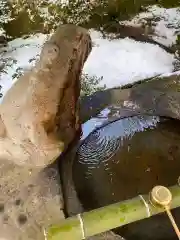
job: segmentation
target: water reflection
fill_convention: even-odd
[[[92,118],[82,125],[82,128],[83,134],[81,138],[81,140],[85,139],[89,134],[90,133],[96,128],[99,126],[101,126],[107,119],[108,121],[108,115],[111,111],[111,110],[107,108],[100,112],[100,113],[96,118]]]
[[[180,140],[180,135],[179,137],[180,130],[178,121],[162,118],[155,116],[133,116],[135,117],[125,118],[106,125],[103,127],[99,127],[92,132],[82,143],[77,153],[77,160],[74,165],[75,169],[77,170],[78,176],[76,175],[76,171],[74,171],[75,175],[75,181],[77,180],[77,184],[79,183],[77,179],[84,180],[84,175],[88,182],[93,181],[103,182],[106,181],[107,174],[114,175],[114,179],[118,184],[122,179],[122,174],[117,175],[118,169],[127,175],[130,173],[126,166],[135,166],[137,173],[140,169],[143,171],[148,172],[149,166],[153,164],[160,164],[161,161],[165,161],[167,165],[172,164],[174,166],[180,162],[176,162],[179,151],[178,144]],[[164,174],[160,172],[158,177]],[[135,185],[131,181],[128,184]],[[112,184],[109,188],[115,188]],[[111,172],[106,173],[106,169]],[[102,179],[98,178],[101,174]],[[134,175],[137,179],[139,176]],[[122,181],[124,185],[125,179]],[[132,178],[130,177],[128,181]]]
[[[83,143],[80,149],[79,162],[83,164],[93,164],[95,167],[101,163],[101,161],[107,161],[116,154],[116,152],[119,148],[123,146],[124,139],[132,138],[135,133],[144,131],[147,129],[153,129],[157,124],[160,120],[160,118],[156,116],[153,117],[149,116],[137,116],[130,118],[126,118],[122,120],[116,121],[102,128],[101,127],[96,130],[91,134],[89,136]],[[102,154],[103,151],[103,156]]]

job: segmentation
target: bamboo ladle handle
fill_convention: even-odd
[[[178,237],[179,240],[180,238],[180,232],[178,227],[171,212],[169,207],[172,200],[172,195],[169,189],[163,186],[157,186],[153,188],[150,195],[151,201],[154,205],[156,205],[160,206],[164,208],[168,216],[175,231]]]

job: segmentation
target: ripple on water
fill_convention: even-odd
[[[160,120],[160,118],[156,116],[133,116],[135,117],[125,118],[122,120],[118,120],[110,124],[108,124],[104,127],[101,127],[92,132],[83,142],[78,152],[79,163],[84,164],[91,164],[95,167],[101,163],[101,162],[105,162],[109,160],[112,156],[116,154],[116,152],[119,148],[123,146],[123,142],[127,139],[131,137],[137,132],[141,132],[147,129],[153,129],[157,124]]]

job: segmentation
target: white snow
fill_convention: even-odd
[[[153,35],[153,39],[167,46],[169,46],[175,43],[176,42],[176,38],[179,31],[180,19],[180,7],[176,8],[171,8],[167,9],[154,5],[152,6],[147,8],[146,12],[143,12],[137,15],[129,21],[122,21],[119,23],[123,24],[136,25],[140,25],[143,23],[147,24],[146,23],[148,19],[152,19],[153,25],[155,25],[153,28],[155,32]]]
[[[158,16],[162,19],[159,21],[158,21],[156,26],[155,27],[155,32],[157,35],[157,39],[159,35],[159,37],[162,37],[160,41],[160,38],[159,38],[160,42],[167,45],[171,45],[174,43],[175,43],[179,27],[180,21],[180,8],[171,8],[169,9],[161,8],[155,5],[150,8],[149,11],[154,16]],[[156,39],[156,36],[153,38]]]
[[[132,83],[139,80],[155,76],[159,74],[171,72],[173,69],[173,63],[174,59],[173,55],[169,54],[164,50],[157,45],[146,43],[137,42],[134,40],[128,38],[115,40],[103,39],[102,38],[101,34],[93,30],[91,33],[95,45],[84,67],[85,72],[90,75],[95,75],[99,77],[103,76],[103,80],[101,84],[106,84],[107,88],[110,88],[124,85],[128,83]]]
[[[99,32],[91,30],[91,34],[94,44],[93,49],[84,67],[84,72],[90,75],[95,75],[99,77],[103,76],[103,80],[101,81],[100,85],[106,84],[107,88],[109,88],[124,85],[128,83],[132,83],[141,79],[152,77],[158,74],[167,73],[173,71],[173,63],[174,59],[173,55],[167,53],[158,46],[146,43],[140,43],[128,38],[125,39],[115,40],[102,39],[101,35]],[[6,73],[0,73],[0,84],[3,86],[2,91],[4,95],[11,85],[15,82],[16,78],[12,79],[15,72],[29,69],[37,58],[41,50],[42,45],[46,39],[47,36],[43,34],[37,34],[26,39],[18,38],[9,43],[9,46],[6,48],[7,52],[1,52],[0,57],[3,61],[7,61],[5,69]]]
[[[5,61],[5,65],[6,65],[4,69],[5,72],[0,73],[0,84],[2,87],[2,91],[3,95],[4,95],[17,79],[16,76],[14,79],[13,75],[18,71],[19,68],[19,71],[25,71],[29,69],[33,64],[34,62],[41,50],[41,48],[47,36],[42,34],[37,34],[34,36],[32,36],[26,39],[18,38],[10,42],[9,41],[8,47],[2,49],[0,53],[0,57],[1,61]]]
[[[170,73],[172,72],[168,73],[165,73],[160,75],[159,77],[163,78],[164,77],[169,77],[175,75],[180,75],[180,70],[174,72]]]

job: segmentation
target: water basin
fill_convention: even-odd
[[[140,194],[146,194],[157,184],[168,186],[176,184],[180,173],[180,125],[179,121],[155,116],[135,116],[115,121],[115,122],[101,126],[89,134],[83,141],[77,152],[76,158],[73,168],[73,177],[76,189],[80,200],[85,210],[89,210],[134,197]],[[127,239],[176,239],[176,236],[165,213],[150,219],[144,220],[117,229],[115,231]],[[180,211],[176,208],[173,212],[180,226]]]

